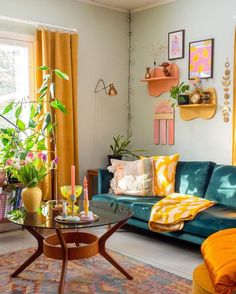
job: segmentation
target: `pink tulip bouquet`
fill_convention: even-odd
[[[6,162],[7,168],[13,177],[17,178],[24,186],[30,188],[37,187],[43,180],[51,169],[55,169],[58,161],[58,157],[48,163],[47,158],[47,154],[43,152],[29,152],[26,157],[24,161],[17,158],[8,159]]]

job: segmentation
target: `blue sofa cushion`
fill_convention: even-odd
[[[207,199],[216,201],[222,204],[228,205],[234,207],[236,207],[236,168],[235,166],[225,165],[217,165],[214,169],[207,189],[205,197]]]
[[[162,198],[154,196],[147,197],[141,196],[119,195],[112,194],[108,193],[104,193],[106,194],[102,194],[93,196],[93,201],[101,201],[118,203],[122,205],[124,205],[129,208],[133,211],[133,207],[132,209],[133,204],[137,203],[141,203],[141,206],[145,204],[149,204],[150,202],[151,207]]]
[[[204,237],[207,237],[217,231],[228,228],[236,227],[236,209],[232,207],[218,204],[205,210],[201,212],[191,221],[185,221],[184,227],[182,231],[183,232],[192,234]],[[149,221],[150,216],[152,207],[157,201],[162,198],[156,199],[148,199],[145,201],[136,201],[138,202],[133,201],[123,200],[119,197],[118,202],[130,208],[133,213],[133,218],[147,222]]]
[[[217,204],[201,212],[195,217],[193,221],[186,221],[184,226],[183,231],[186,232],[197,235],[207,237],[212,234],[220,230],[236,227],[236,209],[232,207],[219,204]]]
[[[175,186],[175,192],[185,194],[196,195],[194,196],[204,197],[208,183],[210,179],[215,163],[208,161],[191,161],[187,162],[183,161],[179,161],[177,165],[176,173]]]

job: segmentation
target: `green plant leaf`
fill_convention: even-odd
[[[28,127],[30,128],[34,128],[38,125],[37,124],[31,117],[29,120]]]
[[[43,104],[42,106],[42,102],[40,103],[38,103],[36,111],[34,115],[35,118],[40,112],[41,112]]]
[[[40,66],[39,69],[42,70],[49,70],[49,67],[48,67],[44,65],[42,66]]]
[[[5,107],[2,114],[3,114],[3,115],[8,113],[13,109],[14,103],[13,101]]]
[[[18,119],[20,116],[22,112],[22,105],[19,105],[16,110],[15,113],[15,117]]]
[[[34,145],[34,141],[31,139],[32,140],[28,140],[26,144],[26,146],[27,150],[31,150],[32,149]]]
[[[36,112],[34,104],[31,105],[30,114],[30,118],[33,118],[35,116],[35,112]]]
[[[58,109],[64,113],[66,113],[66,109],[64,105],[57,99],[56,99],[50,103],[52,107],[55,107],[53,108]]]
[[[54,71],[57,76],[65,80],[69,80],[69,76],[65,73],[59,70],[60,69],[55,69]]]
[[[38,93],[42,94],[46,92],[48,88],[48,85],[43,86],[45,87],[39,89],[38,92]]]
[[[22,131],[25,131],[25,124],[22,120],[18,119],[16,124],[18,128]]]
[[[38,141],[37,145],[37,149],[38,151],[42,151],[47,149],[45,144],[45,140],[43,139],[39,141]]]
[[[45,96],[47,93],[47,91],[43,92],[39,97],[39,100],[42,100]]]
[[[48,126],[51,121],[51,113],[49,112],[47,112],[44,117],[43,127],[42,128],[44,132],[45,130]]]

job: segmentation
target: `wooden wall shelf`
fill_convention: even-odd
[[[144,79],[140,81],[148,83],[148,91],[150,96],[159,96],[163,93],[165,92],[169,92],[171,87],[177,85],[179,81],[179,73],[178,66],[175,64],[171,64],[168,68],[171,74],[171,76],[167,77],[164,75],[163,69],[162,67],[158,67],[154,69],[151,70],[151,78],[149,79]]]
[[[204,91],[210,92],[210,104],[197,104],[177,105],[180,109],[180,117],[184,120],[191,120],[196,118],[209,119],[213,118],[216,112],[217,104],[217,97],[215,88],[209,88]]]

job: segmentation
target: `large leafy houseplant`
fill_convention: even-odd
[[[28,212],[33,212],[37,211],[40,205],[42,197],[42,191],[38,186],[46,176],[50,170],[55,168],[56,157],[55,128],[56,124],[55,119],[55,109],[65,113],[66,111],[65,106],[54,96],[54,79],[55,75],[64,80],[70,79],[67,75],[58,69],[51,69],[46,66],[42,66],[38,69],[43,71],[43,81],[41,86],[38,90],[38,96],[36,100],[23,99],[19,101],[12,100],[4,109],[0,115],[4,120],[8,122],[9,126],[4,128],[0,129],[0,165],[9,172],[10,176],[21,182],[25,187],[21,193],[23,202],[25,207]],[[41,154],[50,158],[50,162],[45,161],[39,156],[33,158],[35,159],[30,158],[29,154]],[[28,112],[25,111],[24,105],[29,105]],[[52,173],[52,177],[56,177],[56,173]],[[14,165],[9,164],[10,162]]]
[[[58,69],[51,69],[46,66],[42,66],[38,69],[43,71],[44,75],[42,84],[38,91],[38,96],[36,100],[23,99],[19,101],[12,100],[8,105],[6,105],[2,113],[0,113],[0,117],[8,122],[8,127],[2,128],[0,130],[0,168],[5,168],[7,160],[13,158],[21,160],[25,160],[28,153],[32,151],[35,152],[48,151],[47,142],[48,141],[52,147],[51,154],[52,159],[56,159],[55,148],[55,135],[54,131],[56,123],[55,122],[54,113],[53,109],[57,109],[65,114],[66,111],[65,106],[54,96],[54,79],[55,75],[64,80],[68,80],[70,78],[66,74]],[[28,106],[28,116],[25,112],[25,106]],[[47,108],[47,112],[43,110]]]

